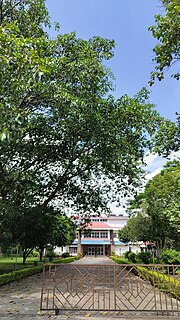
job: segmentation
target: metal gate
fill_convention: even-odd
[[[43,273],[43,280],[40,310],[54,310],[57,315],[60,310],[120,311],[137,311],[176,312],[180,311],[180,266],[152,265],[98,265],[61,264],[57,265],[45,265]]]

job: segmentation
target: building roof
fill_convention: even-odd
[[[110,226],[104,222],[91,222],[87,225],[87,229],[91,229],[104,230],[113,230],[113,227]]]
[[[129,244],[130,243],[124,243],[118,240],[116,241],[114,241],[114,245],[124,245],[125,246]]]
[[[86,245],[110,245],[110,240],[106,239],[107,240],[99,239],[88,239],[90,240],[86,239],[82,239],[81,242],[81,244]],[[73,245],[77,245],[78,243],[77,239],[76,241],[75,239],[73,243],[71,244]]]

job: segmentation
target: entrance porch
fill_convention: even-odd
[[[82,239],[80,244],[80,246],[78,242],[78,253],[80,248],[81,252],[82,253],[87,256],[105,256],[110,255],[112,250],[113,250],[112,247],[110,240],[95,239],[88,240]]]
[[[84,255],[91,256],[106,256],[110,254],[110,245],[82,245],[82,250]]]

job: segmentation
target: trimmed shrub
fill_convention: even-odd
[[[68,263],[73,262],[75,259],[75,257],[66,257],[68,258],[63,258],[52,260],[53,265],[55,262],[55,264]]]
[[[147,268],[139,266],[137,266],[138,273],[145,279],[153,285],[156,284],[159,289],[163,292],[167,294],[171,294],[172,296],[172,297],[180,299],[180,280],[173,278],[155,271],[150,270]]]
[[[163,263],[168,264],[180,264],[180,252],[172,249],[165,249],[167,250],[163,250],[161,254],[161,258]]]
[[[30,276],[41,272],[42,270],[42,266],[36,266],[38,267],[31,268],[27,268],[23,269],[0,275],[0,286],[7,284],[11,282],[17,281],[19,280]]]
[[[66,263],[70,263],[75,261],[76,260],[80,259],[82,257],[78,255],[79,256],[75,256],[64,258],[56,259],[51,262],[56,264],[59,263],[57,264]]]
[[[128,259],[130,262],[135,263],[136,261],[136,254],[135,253],[130,251],[126,251],[124,255],[126,259]]]
[[[171,295],[172,297],[180,299],[180,280],[175,278],[173,278],[155,271],[148,269],[148,267],[142,267],[137,265],[131,270],[131,266],[126,266],[127,270],[130,270],[136,275],[137,275],[148,281],[150,284],[154,286],[154,282],[156,285],[161,291]],[[130,263],[127,259],[123,259],[111,256],[112,260],[119,264],[130,264]]]
[[[66,258],[70,256],[70,253],[68,252],[64,252],[66,253],[62,253],[62,258]]]
[[[130,263],[127,259],[123,258],[120,258],[115,256],[111,256],[111,259],[117,263],[120,264],[129,264]]]
[[[48,250],[46,253],[46,257],[50,259],[49,260],[51,263],[53,259],[54,258],[56,257],[56,253],[55,253],[52,251]]]
[[[137,259],[141,261],[140,262],[144,263],[145,264],[149,264],[151,261],[151,253],[149,252],[139,252],[137,255]]]

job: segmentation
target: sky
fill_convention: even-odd
[[[153,61],[153,48],[157,42],[153,37],[150,31],[148,31],[148,27],[155,24],[154,14],[163,14],[163,8],[159,0],[46,0],[47,7],[53,22],[59,22],[61,26],[60,33],[65,33],[76,32],[77,38],[89,39],[95,35],[110,39],[114,39],[116,44],[114,52],[114,56],[106,65],[110,67],[115,77],[115,88],[113,95],[118,98],[125,94],[133,96],[144,86],[150,90],[150,102],[154,104],[157,111],[163,116],[174,121],[176,119],[175,112],[180,112],[180,82],[172,78],[173,68],[165,73],[165,78],[162,82],[156,81],[152,87],[149,87],[148,82],[150,79],[150,72],[154,70],[155,65]],[[159,172],[167,160],[162,158],[157,155],[149,155],[147,158],[147,170],[150,172],[148,178],[152,178],[155,174]],[[176,63],[173,67],[176,71],[178,67]],[[49,35],[54,36],[52,29]]]

